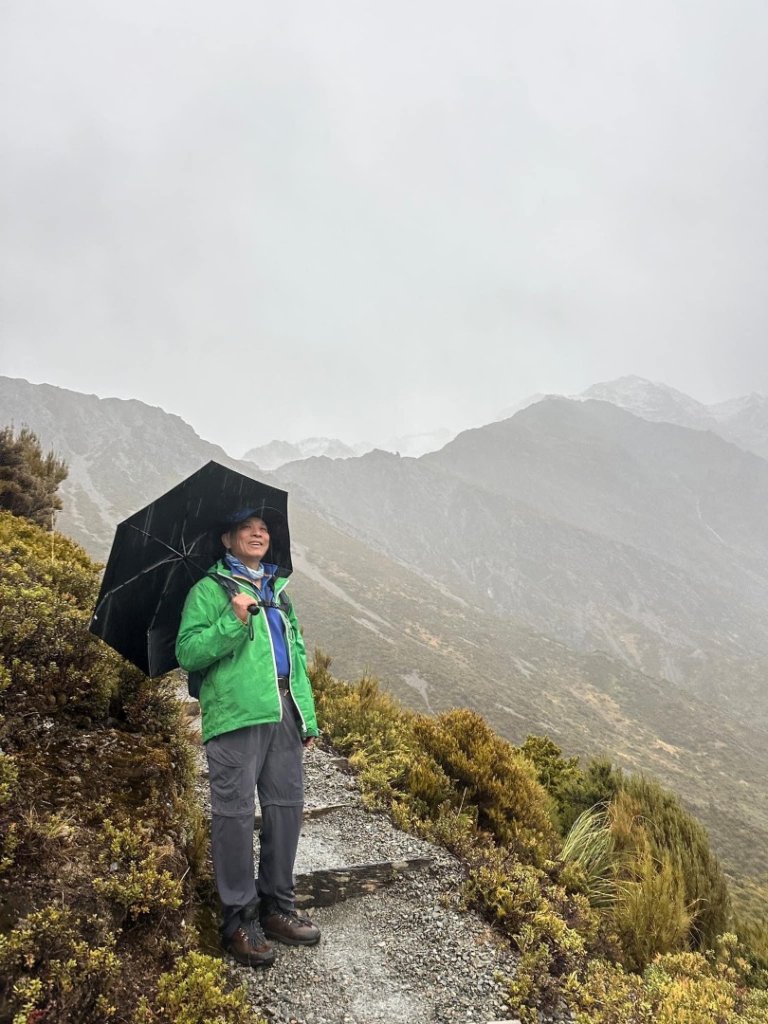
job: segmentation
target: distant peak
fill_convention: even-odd
[[[605,393],[616,394],[645,394],[658,392],[684,399],[688,402],[697,402],[692,397],[662,382],[655,381],[636,375],[626,375],[609,381],[599,382],[591,386],[575,397],[580,398],[593,398]]]

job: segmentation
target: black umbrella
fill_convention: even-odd
[[[246,508],[263,518],[270,530],[270,548],[264,560],[278,566],[278,576],[289,576],[292,570],[287,513],[287,493],[252,479],[211,461],[165,494],[118,525],[89,629],[152,678],[177,666],[174,649],[183,603],[190,588],[223,553],[220,536],[229,517]]]

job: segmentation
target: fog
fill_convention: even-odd
[[[5,0],[0,15],[0,242],[1,372],[97,394],[139,398],[179,414],[234,454],[269,439],[324,434],[350,441],[483,422],[531,392],[571,392],[628,372],[667,382],[706,402],[768,387],[765,280],[768,266],[767,6],[760,2],[448,2],[182,3],[177,0],[30,2]]]

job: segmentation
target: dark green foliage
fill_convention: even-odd
[[[527,736],[525,741],[519,749],[522,754],[534,764],[540,782],[553,796],[563,790],[567,784],[582,777],[578,757],[564,758],[561,749],[547,736],[531,735]]]
[[[585,767],[580,765],[578,757],[564,758],[561,748],[548,737],[529,735],[520,750],[534,765],[538,779],[553,799],[556,810],[556,818],[561,835],[566,835],[580,815],[597,806],[606,808],[622,786],[622,773],[605,757],[592,758]]]
[[[568,831],[579,816],[596,805],[607,807],[622,787],[623,775],[622,771],[614,766],[607,757],[592,758],[578,775],[565,780],[558,794],[561,824],[564,832]]]
[[[43,454],[39,440],[29,428],[23,426],[16,436],[12,427],[0,428],[0,507],[20,516],[27,518],[48,530],[52,530],[54,513],[62,508],[61,501],[57,494],[58,485],[67,477],[67,464],[52,452]]]
[[[565,833],[578,815],[570,820],[566,820],[571,814],[574,802],[572,794],[582,786],[584,777],[577,757],[564,758],[560,747],[548,737],[529,735],[519,750],[534,766],[538,780],[553,799],[557,820],[561,833]]]

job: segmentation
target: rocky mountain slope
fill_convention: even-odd
[[[103,399],[44,384],[35,385],[23,380],[0,376],[0,418],[4,424],[28,425],[39,437],[45,449],[53,449],[67,461],[70,473],[60,489],[64,506],[56,526],[83,545],[92,555],[103,558],[108,553],[116,523],[167,489],[211,459],[227,465],[237,465],[221,448],[201,439],[186,421],[159,408],[135,400]]]
[[[318,646],[332,654],[335,674],[352,680],[367,668],[404,702],[421,711],[438,712],[462,705],[481,712],[501,735],[519,744],[529,732],[549,735],[567,751],[589,756],[607,752],[624,769],[647,771],[678,792],[712,832],[716,846],[729,864],[759,875],[766,870],[765,851],[768,847],[768,791],[764,782],[768,768],[768,732],[747,715],[724,710],[667,681],[641,673],[616,657],[601,651],[582,653],[532,630],[512,618],[483,610],[374,549],[294,502],[292,516],[296,573],[289,586],[303,625],[309,651]]]

